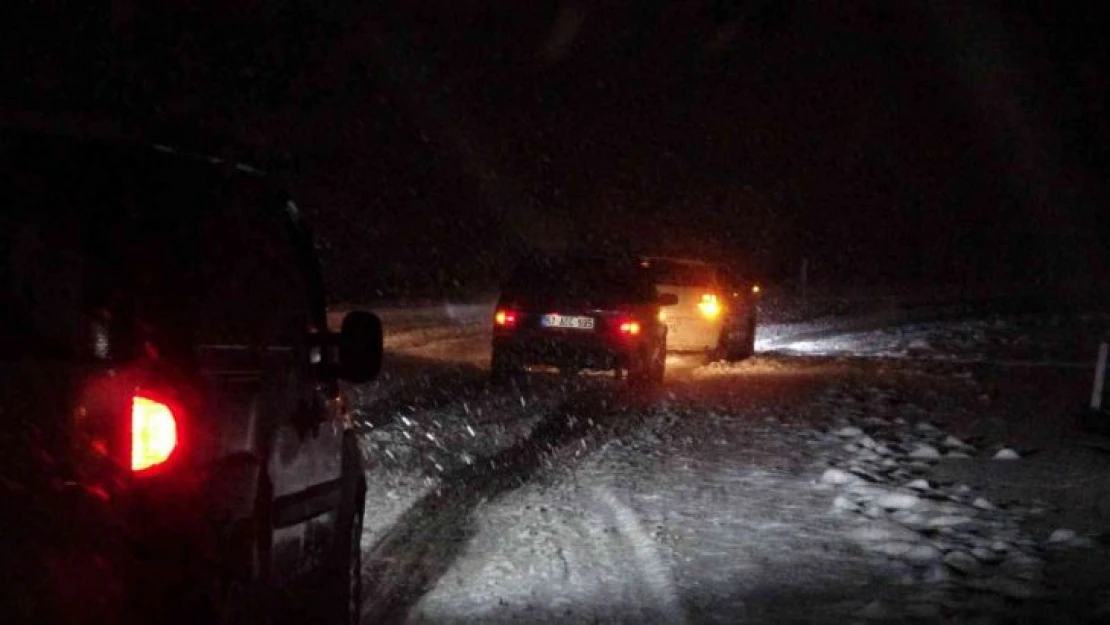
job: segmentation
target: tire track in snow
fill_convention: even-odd
[[[597,497],[607,508],[614,518],[620,537],[625,539],[630,545],[635,566],[634,570],[639,571],[649,591],[648,600],[639,605],[646,605],[653,600],[660,604],[656,607],[667,623],[687,623],[677,589],[668,566],[655,548],[655,542],[643,529],[634,511],[623,503],[608,488],[600,487]]]
[[[530,488],[507,495],[489,507],[478,509],[471,525],[476,530],[461,555],[411,611],[405,622],[413,624],[481,623],[577,623],[582,622],[683,624],[689,622],[667,562],[639,521],[637,514],[604,485],[594,485],[580,489],[566,484],[557,492]]]

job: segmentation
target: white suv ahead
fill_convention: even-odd
[[[733,279],[721,265],[694,259],[655,257],[644,257],[641,263],[652,270],[659,294],[670,293],[677,297],[678,303],[665,309],[663,313],[668,330],[668,350],[675,352],[704,352],[713,360],[741,361],[753,355],[757,316],[756,295],[760,287]]]

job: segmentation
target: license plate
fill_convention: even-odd
[[[587,316],[570,316],[555,314],[548,314],[541,317],[541,326],[547,328],[561,328],[585,330],[590,330],[594,329],[595,323],[594,318]]]

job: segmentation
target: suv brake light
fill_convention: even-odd
[[[142,395],[137,395],[132,399],[131,416],[131,468],[134,473],[143,472],[166,462],[177,447],[178,439],[178,423],[173,410],[166,404]]]
[[[721,311],[721,306],[716,294],[707,293],[702,295],[697,305],[700,311],[705,317],[712,318],[717,317]]]
[[[639,335],[641,331],[641,324],[637,321],[630,320],[622,322],[619,326],[619,330],[622,335],[631,336]]]
[[[516,325],[517,319],[517,314],[515,311],[507,310],[498,310],[495,314],[494,319],[495,325],[499,327],[512,327]]]

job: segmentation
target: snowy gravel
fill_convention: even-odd
[[[913,313],[888,311],[860,318],[838,318],[796,323],[769,323],[761,327],[757,343],[759,351],[789,354],[889,358],[969,362],[988,361],[1036,366],[1092,367],[1098,339],[1110,336],[1110,316],[1102,314],[1029,314],[1016,316],[985,318],[962,318],[908,322],[905,318],[930,316],[927,311]]]
[[[1085,620],[1110,609],[1110,583],[1103,534],[1110,509],[1108,488],[1091,486],[1087,508],[1076,485],[1105,483],[1100,456],[1090,451],[1079,465],[1068,463],[1076,452],[1041,453],[1030,443],[1063,436],[1060,417],[1031,421],[1044,406],[1015,397],[1029,386],[1004,374],[966,364],[989,352],[1015,325],[990,322],[870,331],[918,349],[845,349],[832,356],[781,348],[739,365],[677,363],[664,390],[652,397],[637,397],[605,378],[587,377],[569,382],[545,375],[522,387],[493,387],[486,382],[479,326],[454,322],[412,329],[391,344],[394,376],[354,393],[364,437],[370,487],[364,547],[367,622],[453,623],[706,622],[1048,622]],[[1052,500],[1050,459],[1065,467],[1067,503],[1086,515],[1067,515]],[[951,358],[918,358],[927,345],[949,345]],[[970,332],[975,341],[959,353],[951,338]]]

